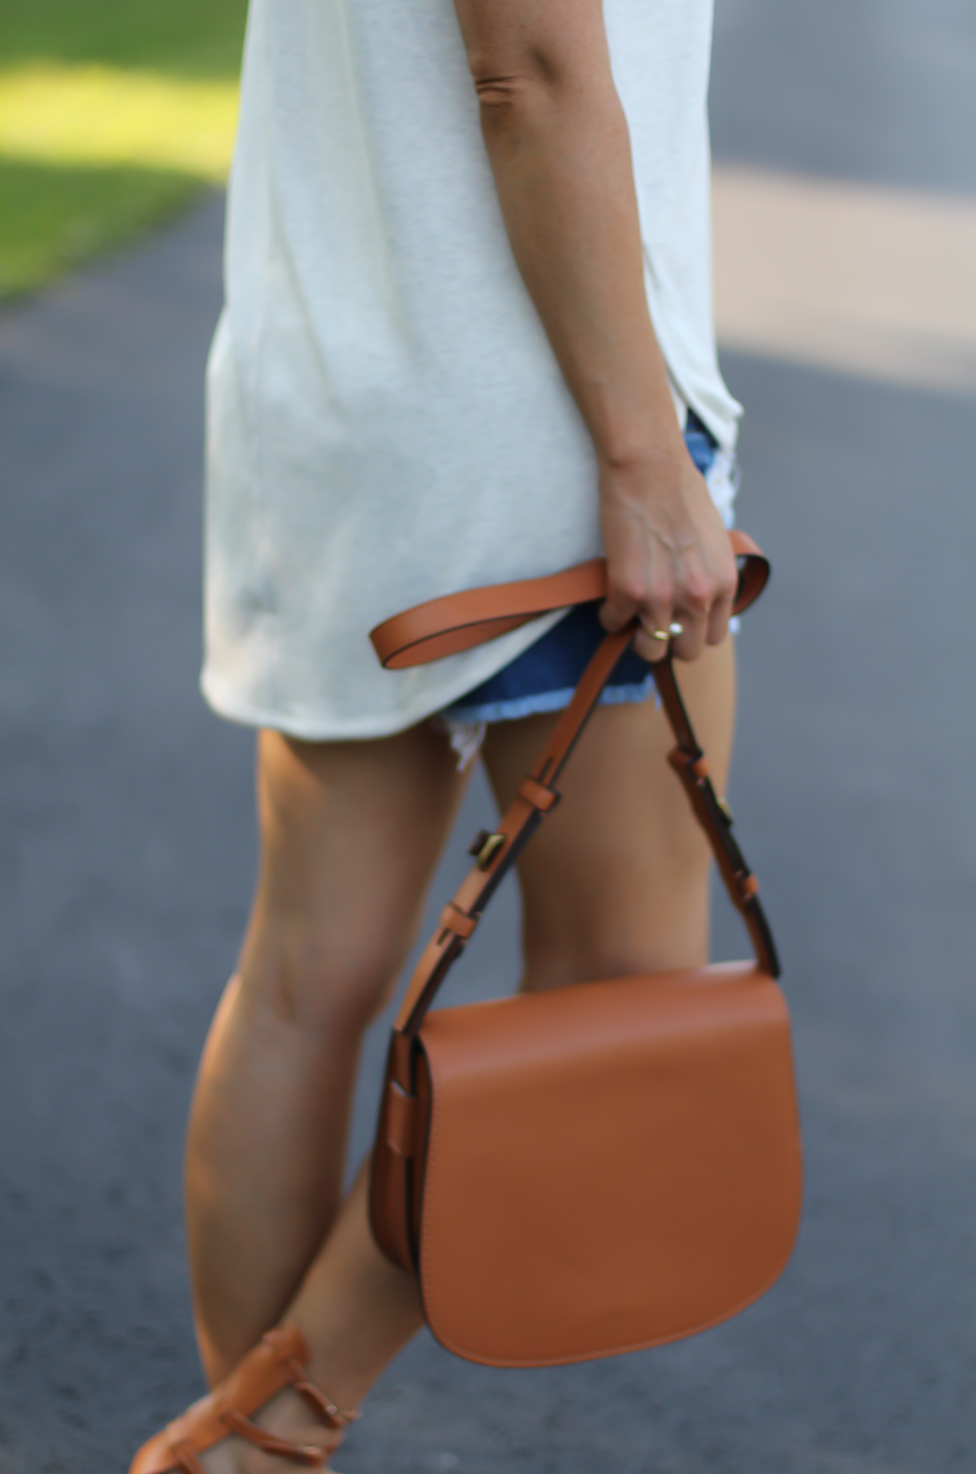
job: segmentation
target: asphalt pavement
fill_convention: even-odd
[[[730,385],[746,405],[740,521],[773,555],[775,581],[740,636],[741,709],[732,802],[780,944],[795,1027],[808,1171],[804,1224],[794,1261],[771,1294],[731,1324],[676,1346],[574,1368],[513,1374],[461,1363],[421,1335],[386,1374],[339,1462],[345,1474],[495,1474],[971,1474],[976,1464],[976,787],[974,400],[739,355],[724,360]],[[0,1474],[104,1474],[124,1470],[134,1445],[201,1391],[190,1320],[180,1208],[180,1148],[194,1069],[211,1011],[233,963],[253,879],[252,734],[214,719],[199,700],[201,378],[220,298],[221,199],[212,195],[173,228],[0,317]],[[962,0],[835,0],[799,11],[764,0],[719,0],[713,122],[719,159],[975,195],[976,19]],[[516,974],[516,902],[504,892],[451,983],[454,1000],[507,990]],[[490,814],[479,779],[432,893],[432,914],[461,872],[464,845]],[[384,1025],[370,1037],[354,1132],[354,1156],[369,1142]],[[719,909],[717,951],[742,954],[737,925]]]

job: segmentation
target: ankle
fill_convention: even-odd
[[[305,1368],[307,1378],[310,1384],[327,1398],[332,1407],[338,1411],[344,1425],[357,1419],[362,1405],[378,1374],[375,1369],[358,1366],[345,1347],[340,1354],[331,1354],[326,1350],[313,1352]],[[306,1404],[306,1412],[311,1411]]]
[[[325,1457],[318,1467],[320,1474],[327,1474],[332,1455],[343,1441],[345,1427],[329,1427],[299,1392],[292,1388],[284,1388],[255,1413],[250,1421],[264,1433],[292,1444],[324,1451]],[[240,1434],[229,1438],[224,1445],[215,1449],[210,1461],[207,1465],[207,1474],[295,1474],[300,1465],[292,1458],[263,1449]]]

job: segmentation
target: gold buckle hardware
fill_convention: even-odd
[[[507,836],[499,832],[487,834],[476,854],[476,861],[478,868],[482,871],[487,871],[496,855],[505,845]]]

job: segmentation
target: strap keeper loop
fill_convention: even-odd
[[[561,794],[555,790],[546,786],[530,776],[523,780],[518,790],[519,796],[539,811],[545,813],[555,807],[561,799]]]
[[[468,939],[473,933],[478,923],[478,918],[467,914],[449,900],[441,914],[440,921],[442,927],[464,940]]]

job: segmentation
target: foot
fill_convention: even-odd
[[[326,1460],[310,1467],[318,1469],[318,1474],[338,1474],[331,1463],[331,1455],[342,1441],[343,1429],[326,1430],[298,1393],[289,1388],[279,1393],[254,1414],[251,1420],[255,1426],[276,1439],[281,1439],[300,1447],[324,1450]],[[230,1436],[198,1456],[204,1474],[295,1474],[303,1466],[294,1459],[270,1453],[239,1436]],[[329,1445],[330,1430],[333,1441]]]
[[[322,1470],[342,1438],[344,1427],[359,1414],[339,1409],[307,1379],[305,1368],[310,1352],[301,1331],[294,1325],[270,1332],[218,1387],[142,1447],[131,1465],[130,1474],[272,1474],[301,1465]]]

